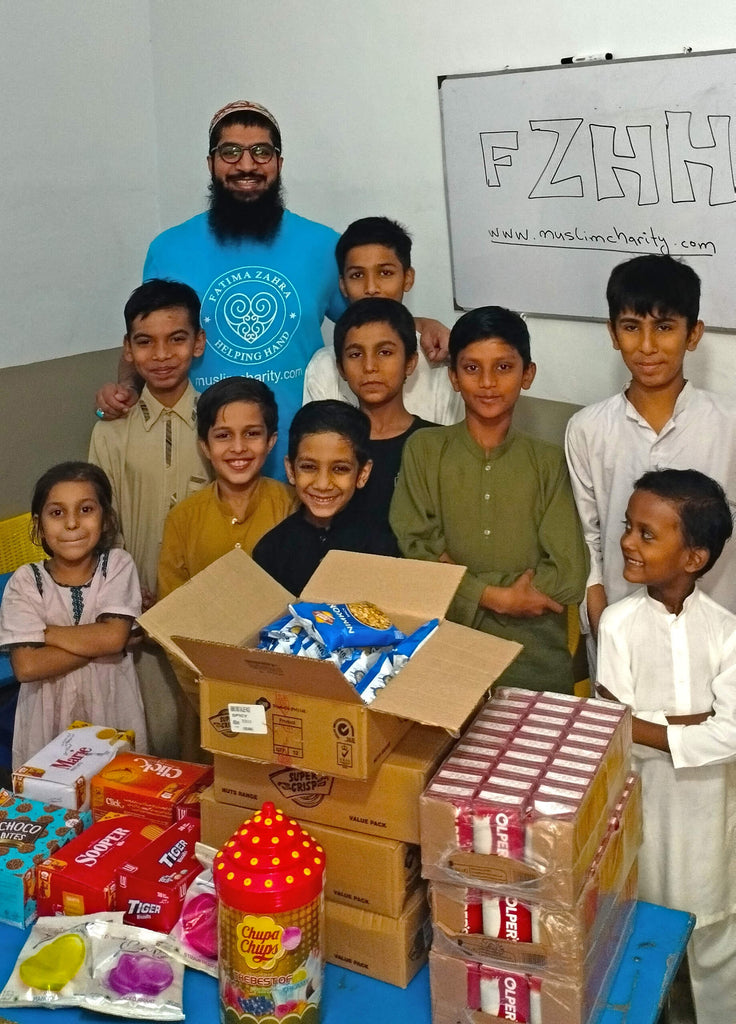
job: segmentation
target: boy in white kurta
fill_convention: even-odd
[[[698,1024],[730,1024],[736,1020],[736,694],[736,617],[699,589],[695,581],[714,564],[733,528],[727,502],[717,483],[694,470],[647,472],[638,482],[628,505],[621,545],[626,580],[643,585],[631,595],[605,609],[600,621],[598,666],[601,690],[633,708],[634,765],[642,775],[644,804],[644,842],[639,856],[641,898],[697,914],[696,927],[688,952]]]

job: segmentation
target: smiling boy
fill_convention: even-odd
[[[197,428],[201,450],[211,464],[215,477],[213,483],[174,508],[166,520],[158,570],[158,597],[164,597],[232,548],[242,548],[249,555],[260,538],[288,515],[293,506],[293,495],[285,483],[261,476],[261,470],[277,439],[278,414],[273,392],[261,381],[245,377],[231,377],[214,384],[201,395],[197,407]]]
[[[595,638],[600,617],[606,605],[625,596],[632,589],[623,576],[619,533],[633,481],[648,469],[695,468],[718,480],[732,504],[736,489],[736,410],[722,396],[696,388],[685,379],[683,365],[687,353],[697,349],[705,327],[699,318],[700,280],[688,265],[662,254],[634,258],[613,269],[608,283],[609,333],[615,349],[619,351],[632,378],[621,393],[577,412],[568,423],[565,444],[571,480],[592,564],[582,614],[584,631],[588,634],[589,666],[595,666]],[[736,611],[736,549],[729,550],[703,583],[707,592],[732,611]]]
[[[501,678],[505,685],[572,693],[573,676],[563,607],[582,598],[587,569],[585,550],[561,449],[512,429],[513,412],[521,391],[530,388],[537,369],[531,359],[528,329],[519,315],[500,307],[483,307],[460,317],[450,334],[450,377],[466,408],[464,423],[420,430],[407,441],[389,518],[404,557],[457,563],[468,567],[448,614],[455,621],[524,644],[524,650]]]
[[[625,580],[639,589],[605,609],[600,619],[598,676],[599,692],[629,705],[632,710],[633,765],[642,776],[644,839],[639,855],[639,894],[642,899],[695,914],[697,921],[687,952],[698,1024],[720,1024],[732,1020],[736,987],[736,861],[733,856],[733,824],[736,814],[736,617],[703,592],[700,579],[712,569],[732,532],[731,514],[723,490],[714,480],[695,470],[668,470],[645,473],[637,482],[627,505],[621,542]]]
[[[298,596],[329,549],[346,550],[374,554],[397,555],[394,537],[387,541],[355,507],[353,497],[368,481],[372,467],[368,449],[370,422],[363,412],[336,399],[307,403],[295,416],[289,431],[288,455],[285,460],[286,475],[295,488],[301,507],[262,538],[253,550],[253,559],[291,593]]]

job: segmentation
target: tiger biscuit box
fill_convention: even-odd
[[[36,896],[39,916],[78,916],[115,909],[118,866],[134,857],[160,835],[163,830],[161,826],[130,814],[111,817],[94,823],[84,833],[38,865],[36,872]]]
[[[124,911],[124,923],[166,933],[170,932],[178,920],[188,887],[203,868],[195,854],[195,847],[200,838],[200,820],[196,818],[185,818],[176,822],[149,844],[119,866],[117,874],[116,909]]]
[[[0,922],[23,928],[37,917],[35,894],[36,866],[55,853],[65,844],[77,837],[92,820],[89,812],[78,812],[22,797],[5,790],[0,790]]]
[[[132,750],[134,746],[134,733],[81,722],[74,722],[25,763],[13,772],[13,789],[16,794],[75,810],[89,810],[89,785],[91,778],[119,753]]]
[[[212,782],[212,767],[140,754],[125,753],[117,756],[91,780],[90,789],[91,808],[95,822],[110,813],[137,815],[166,828],[177,819],[176,805]]]

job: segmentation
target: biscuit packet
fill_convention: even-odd
[[[217,934],[218,906],[211,869],[206,869],[194,879],[187,892],[179,919],[164,943],[164,947],[187,966],[204,972],[214,977],[218,977],[218,938]]]
[[[288,607],[290,611],[316,641],[323,645],[329,653],[344,647],[391,647],[406,637],[377,606],[369,602],[354,602],[347,604],[337,604],[298,602]]]
[[[117,923],[98,921],[87,927],[92,936],[91,963],[92,985],[80,1004],[85,1008],[97,1012],[140,1020],[182,1020],[185,1016],[183,1008],[183,987],[184,965],[172,957],[165,947],[166,936],[148,929]]]
[[[92,938],[89,933],[89,924],[122,922],[123,912],[106,912],[73,918],[61,917],[42,917],[37,920],[18,956],[14,969],[0,995],[0,1007],[29,1006],[56,1008],[82,1005],[84,997],[94,990],[92,975]]]
[[[403,637],[395,647],[378,658],[354,684],[357,691],[364,703],[369,704],[373,702],[378,691],[386,686],[389,681],[403,668],[410,659],[427,641],[439,626],[439,619],[433,619],[419,627],[407,637]]]

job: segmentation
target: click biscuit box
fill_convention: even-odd
[[[134,746],[134,735],[131,731],[121,732],[112,728],[80,722],[74,722],[25,763],[13,772],[13,791],[20,795],[74,810],[87,810],[89,806],[89,782],[96,774],[119,753],[132,750]]]
[[[23,928],[37,917],[35,894],[36,890],[36,866],[81,833],[91,820],[88,812],[78,812],[28,799],[0,789],[0,922]]]
[[[77,916],[115,909],[115,900],[118,868],[123,863],[130,860],[160,835],[163,830],[161,826],[132,815],[120,815],[96,822],[81,835],[38,865],[36,872],[36,896],[39,916]]]
[[[440,626],[368,707],[334,662],[257,649],[260,630],[282,616],[293,598],[241,550],[234,549],[220,558],[142,615],[139,621],[149,635],[200,677],[201,744],[206,750],[266,763],[278,763],[347,779],[368,780],[414,722],[442,728],[456,737],[498,677],[520,652],[520,645],[447,621],[444,616],[466,570],[461,566],[330,550],[300,595],[302,601],[376,605],[399,629],[408,634],[435,617]]]
[[[137,815],[164,828],[172,824],[177,816],[176,808],[178,804],[212,781],[212,767],[142,754],[125,753],[118,756],[91,780],[90,789],[91,808],[95,822],[108,813]]]
[[[200,820],[192,818],[185,818],[176,822],[155,839],[119,866],[117,872],[116,909],[124,911],[124,923],[168,933],[178,920],[188,887],[203,868],[195,856],[195,847],[200,837]]]

